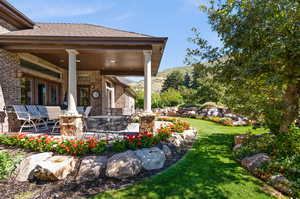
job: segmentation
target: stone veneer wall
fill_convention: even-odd
[[[125,105],[125,97],[126,99],[125,91],[124,87],[119,84],[115,84],[115,107],[118,108],[126,108]]]
[[[16,73],[19,68],[20,62],[19,57],[15,54],[2,49],[0,49],[0,110],[3,110],[4,106],[19,104],[21,103],[21,91],[20,82],[19,78],[16,77]],[[3,125],[4,132],[8,130],[8,124],[7,117]],[[8,122],[10,123],[10,128],[12,128],[11,125],[15,124],[13,120],[12,122]]]

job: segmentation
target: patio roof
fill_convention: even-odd
[[[48,61],[62,68],[68,68],[68,57],[66,49],[74,49],[79,52],[78,58],[78,70],[100,70],[105,75],[109,75],[144,76],[144,57],[143,52],[146,50],[152,50],[152,74],[156,75],[159,67],[167,39],[166,37],[155,37],[147,35],[108,28],[107,27],[85,24],[46,23],[36,23],[32,29],[28,29],[9,32],[4,34],[0,34],[0,48],[15,52],[31,53]]]

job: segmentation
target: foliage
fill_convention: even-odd
[[[267,125],[274,132],[282,131],[287,132],[288,126],[294,121],[298,114],[300,90],[300,77],[299,22],[299,9],[300,5],[299,1],[291,0],[259,1],[261,0],[234,0],[218,1],[212,0],[208,6],[201,6],[202,10],[208,14],[209,20],[213,31],[216,31],[220,39],[224,45],[220,47],[212,47],[206,40],[202,39],[198,30],[194,29],[195,37],[190,39],[197,47],[193,49],[188,49],[187,56],[187,63],[197,65],[201,65],[200,61],[204,60],[214,64],[209,67],[199,67],[202,74],[210,74],[214,80],[223,83],[227,88],[224,103],[236,112],[249,115],[255,119],[263,118]]]
[[[186,72],[184,77],[183,86],[186,88],[191,88],[192,84],[191,86],[192,82],[192,81],[190,77],[189,73]]]
[[[183,98],[181,94],[176,90],[173,88],[171,88],[161,94],[162,101],[165,106],[176,106],[183,103]]]
[[[11,172],[15,169],[16,165],[20,163],[23,157],[23,154],[19,153],[15,153],[13,156],[8,153],[10,152],[6,151],[0,151],[0,180],[7,178],[7,176],[11,174]]]
[[[280,174],[284,176],[288,179],[295,182],[295,183],[292,187],[294,195],[299,198],[300,188],[300,182],[296,180],[300,177],[300,129],[295,127],[290,127],[289,132],[281,134],[276,135],[271,133],[264,134],[257,136],[252,136],[250,140],[235,152],[236,157],[239,159],[257,154],[258,153],[267,153],[271,157],[271,161],[265,165],[257,171],[261,176],[268,177]]]
[[[181,86],[184,85],[184,79],[183,74],[179,71],[175,71],[171,73],[167,76],[167,77],[163,84],[161,92],[164,92],[171,88],[176,89],[177,89]]]
[[[161,95],[160,95],[156,93],[152,93],[151,97],[152,101],[152,108],[163,108],[164,106],[164,102],[162,100]],[[144,91],[140,90],[137,90],[136,92],[137,96],[135,100],[135,106],[136,108],[143,109],[144,107]]]
[[[121,152],[130,149],[134,150],[144,148],[149,148],[164,141],[165,141],[171,136],[172,132],[171,128],[167,126],[163,127],[161,127],[158,131],[156,135],[154,135],[151,133],[146,133],[148,132],[143,133],[139,133],[136,135],[126,135],[124,139],[122,140],[117,141],[113,143],[112,149],[117,152]]]
[[[189,122],[185,121],[181,119],[176,118],[164,117],[160,117],[155,119],[158,121],[165,121],[170,122],[173,124],[168,126],[170,129],[171,127],[171,131],[179,133],[181,133],[185,130],[186,130],[190,129],[190,125]],[[163,128],[162,126],[161,128]]]
[[[193,104],[197,102],[197,90],[191,88],[187,88],[187,87],[182,86],[180,87],[179,87],[178,91],[181,95],[183,99],[184,103],[189,104]]]
[[[52,136],[45,135],[33,136],[29,136],[22,133],[17,133],[9,135],[0,135],[0,144],[5,145],[12,146],[16,146],[22,148],[28,149],[41,152],[50,151],[56,152],[62,154],[78,155],[91,154],[89,153],[100,154],[106,150],[106,141],[98,141],[94,138],[76,139],[72,139],[56,138]]]
[[[200,104],[208,102],[214,102],[218,103],[223,96],[225,91],[224,87],[219,84],[212,79],[210,78],[201,78],[197,79],[197,85],[196,94],[194,98],[196,99],[196,103],[200,103]]]

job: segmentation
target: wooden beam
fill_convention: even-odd
[[[101,71],[101,74],[105,75],[109,75],[124,76],[144,76],[144,71]]]

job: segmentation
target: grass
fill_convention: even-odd
[[[199,138],[190,151],[180,162],[163,172],[141,182],[130,186],[125,189],[110,191],[102,193],[95,197],[97,199],[118,199],[122,198],[131,199],[181,199],[185,198],[204,199],[221,199],[225,198],[236,199],[248,198],[255,199],[261,199],[274,198],[262,191],[263,183],[249,174],[235,162],[231,149],[233,145],[233,139],[234,135],[244,133],[250,129],[250,127],[226,127],[212,122],[193,119],[187,119],[193,126],[199,130]],[[264,129],[259,129],[254,133],[263,133]]]

